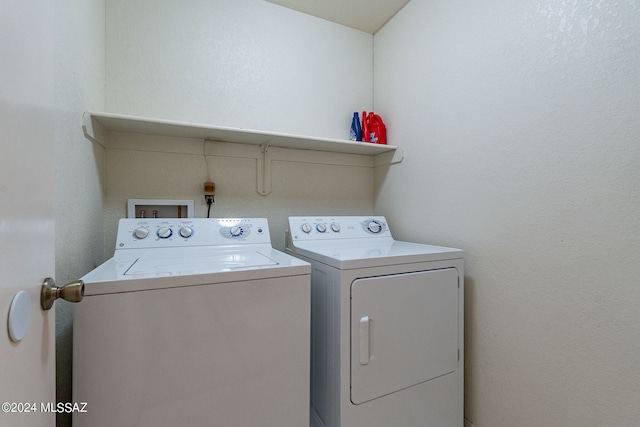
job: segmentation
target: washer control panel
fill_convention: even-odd
[[[297,216],[288,218],[289,226],[289,232],[292,239],[297,240],[323,240],[352,238],[383,237],[390,237],[391,235],[385,217],[379,216],[364,217],[356,216],[326,217],[307,217]]]
[[[190,246],[206,246],[236,244],[247,244],[270,243],[270,237],[267,220],[263,218],[228,218],[224,219],[204,218],[183,218],[179,219],[155,218],[146,219],[138,218],[128,218],[120,220],[117,233],[116,250],[121,249]]]

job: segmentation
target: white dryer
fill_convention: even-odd
[[[312,335],[311,354],[311,426],[316,427],[427,427],[463,427],[463,250],[398,241],[394,240],[384,217],[308,217],[288,217],[287,251],[311,264]]]
[[[310,268],[307,263],[272,248],[266,219],[190,219],[124,219],[120,220],[114,257],[83,277],[86,292],[83,301],[75,307],[73,351],[73,397],[75,402],[87,402],[86,412],[73,414],[74,427],[117,426],[155,427],[194,426],[236,427],[241,426],[301,426],[309,422]]]

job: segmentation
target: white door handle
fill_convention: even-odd
[[[370,337],[372,322],[369,316],[365,316],[360,319],[360,364],[364,365],[368,364],[370,359],[371,347],[370,348],[371,341]]]

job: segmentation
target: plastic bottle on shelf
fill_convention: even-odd
[[[369,142],[370,140],[370,135],[369,130],[368,119],[366,111],[362,111],[362,141],[365,142]]]
[[[352,121],[350,132],[350,140],[353,141],[362,141],[362,130],[359,117],[358,112],[354,112],[354,115]]]
[[[387,144],[386,131],[386,127],[380,116],[370,112],[368,116],[368,123],[370,135],[370,142],[380,144]]]

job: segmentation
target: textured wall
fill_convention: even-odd
[[[466,417],[478,427],[547,426],[640,426],[640,330],[639,291],[640,155],[640,3],[632,1],[468,1],[412,0],[375,38],[375,108],[388,120],[391,141],[406,148],[407,155],[401,167],[382,168],[377,175],[375,211],[386,214],[397,237],[460,247],[466,250]]]
[[[103,261],[103,196],[104,150],[99,146],[85,139],[81,127],[81,114],[86,109],[103,110],[104,104],[104,0],[65,0],[55,2],[55,91],[56,109],[55,132],[55,221],[56,282],[60,285],[79,278]],[[55,305],[56,315],[56,382],[58,402],[71,402],[73,304],[58,299]],[[57,426],[71,426],[71,414],[57,414]]]
[[[195,217],[206,217],[207,206],[202,199],[203,184],[208,178],[216,182],[216,194],[210,217],[266,217],[269,221],[272,245],[283,251],[286,218],[290,215],[368,214],[373,210],[373,175],[372,160],[369,156],[351,155],[271,148],[272,190],[268,196],[260,196],[257,191],[257,164],[260,154],[260,146],[210,142],[206,144],[207,162],[203,155],[203,141],[191,139],[155,137],[123,133],[110,133],[109,147],[106,151],[105,251],[108,256],[113,253],[118,218],[126,217],[127,198],[182,199],[195,200]]]
[[[108,0],[107,4],[106,39],[106,110],[112,112],[174,120],[306,135],[347,139],[353,111],[370,110],[372,103],[373,36],[265,2],[256,0],[222,1],[192,1],[188,7],[173,1],[136,1]],[[126,198],[196,199],[196,216],[206,216],[206,206],[200,203],[203,184],[209,176],[216,184],[216,198],[211,217],[267,217],[270,222],[273,244],[283,250],[286,216],[297,214],[367,214],[373,210],[373,168],[369,157],[271,149],[273,190],[269,196],[260,196],[256,189],[256,165],[260,147],[237,146],[220,154],[215,143],[207,143],[208,171],[203,158],[203,141],[142,137],[113,133],[109,137],[106,159],[105,254],[112,253],[117,219],[126,215]]]
[[[184,3],[168,0],[140,1],[108,0],[107,5],[107,70],[106,103],[107,111],[190,122],[347,139],[352,112],[370,109],[372,101],[372,35],[354,30],[259,0],[191,0],[186,8]]]

